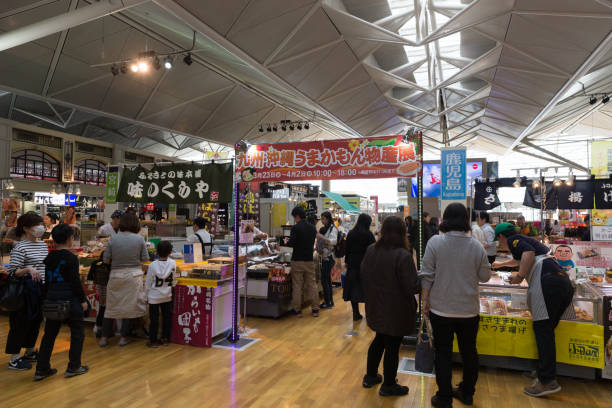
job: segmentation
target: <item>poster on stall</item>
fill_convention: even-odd
[[[118,191],[117,200],[121,202],[136,203],[146,203],[153,202],[173,204],[199,203],[206,202],[219,202],[224,203],[232,201],[233,171],[231,162],[226,164],[209,164],[205,165],[191,164],[176,164],[168,166],[153,166],[150,170],[140,166],[134,169],[124,169]]]
[[[609,179],[599,179],[593,181],[594,187],[593,186],[595,197],[595,208],[600,209],[612,209],[612,179],[608,178]]]
[[[240,220],[240,230],[239,239],[241,244],[249,244],[254,242],[254,238],[255,234],[254,235],[255,220]]]
[[[598,176],[607,176],[612,173],[612,141],[593,141],[591,144],[591,174]]]
[[[238,152],[236,158],[236,170],[241,176],[243,181],[272,181],[350,179],[409,177],[418,174],[420,157],[417,157],[418,148],[413,141],[404,141],[404,136],[394,136],[351,139],[252,145],[245,151]]]
[[[612,241],[612,210],[593,210],[591,220],[591,233],[593,241]]]
[[[214,289],[197,286],[177,285],[174,289],[173,314],[172,337],[172,342],[179,344],[196,346],[201,347],[211,347],[212,343],[212,313],[213,295]]]
[[[533,327],[533,321],[529,318],[510,316],[480,315],[480,320],[477,341],[478,353],[482,355],[517,357],[527,359],[538,359],[538,352]],[[587,367],[604,368],[604,360],[603,353],[604,349],[603,326],[569,321],[560,321],[555,331],[555,338],[557,362]],[[458,346],[455,339],[453,346],[453,351],[458,352]]]
[[[239,188],[240,199],[239,214],[240,220],[253,220],[255,226],[259,226],[260,222],[260,200],[259,183],[240,183],[240,190]]]
[[[465,200],[466,196],[466,148],[457,148],[451,149],[443,148],[441,151],[441,200]]]
[[[601,280],[596,281],[603,282],[603,275],[606,268],[612,268],[612,243],[606,242],[584,241],[579,241],[570,245],[562,244],[554,244],[550,245],[551,251],[556,257],[558,261],[566,271],[578,267],[593,268],[593,273],[601,277]]]
[[[602,378],[612,379],[612,284],[602,289],[606,295],[603,299],[603,316],[605,353],[605,366],[602,372]]]

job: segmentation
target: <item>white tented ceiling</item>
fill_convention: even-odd
[[[424,130],[426,150],[430,155],[445,145],[469,145],[498,156],[511,149],[551,157],[541,145],[551,133],[595,119],[599,127],[612,128],[609,107],[600,101],[611,90],[612,54],[612,3],[607,0],[560,1],[556,0],[267,0],[100,0],[0,1],[0,115],[15,120],[148,149],[162,148],[166,154],[187,158],[212,146],[231,146],[240,140],[269,142],[400,134],[412,126]],[[113,75],[110,70],[111,63],[134,59],[145,49],[162,54],[177,52],[172,69]],[[75,21],[79,12],[102,9],[102,5],[110,8],[70,26],[58,24],[51,35],[36,36],[42,22]],[[309,129],[282,131],[279,121],[309,122]],[[18,28],[31,40],[15,45],[10,36]],[[194,63],[188,66],[181,61],[189,49]],[[591,94],[601,94],[594,106],[588,103]],[[266,131],[268,124],[277,124],[277,130]]]

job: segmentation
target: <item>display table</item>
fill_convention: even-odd
[[[177,284],[174,288],[173,307],[172,342],[179,344],[200,347],[212,347],[213,338],[229,330],[232,326],[232,278],[219,281],[201,279],[179,278]],[[246,265],[240,265],[239,272],[239,289],[244,287],[244,283],[246,276]]]

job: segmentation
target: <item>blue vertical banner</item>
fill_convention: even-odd
[[[441,149],[441,200],[462,200],[466,199],[466,148],[453,148],[451,149]]]

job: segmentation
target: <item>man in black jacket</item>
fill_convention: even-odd
[[[52,237],[56,245],[56,250],[50,253],[45,260],[45,285],[43,291],[43,298],[47,301],[70,301],[70,312],[67,322],[71,331],[71,336],[69,356],[69,363],[64,375],[70,377],[86,373],[89,367],[81,365],[81,357],[84,339],[84,312],[89,306],[81,282],[79,274],[79,262],[77,257],[67,249],[72,248],[74,230],[69,224],[62,224],[55,227],[52,231]],[[59,320],[46,319],[45,332],[41,343],[34,381],[38,381],[56,374],[58,370],[50,368],[50,359],[56,338],[63,322]]]
[[[310,299],[313,317],[317,317],[319,312],[319,299],[315,276],[315,270],[313,260],[313,249],[317,233],[315,227],[306,221],[306,214],[303,208],[298,206],[293,209],[292,213],[295,223],[291,230],[288,246],[293,248],[291,264],[292,296],[292,306],[294,311],[298,317],[302,317],[302,292],[305,291],[305,299]]]

